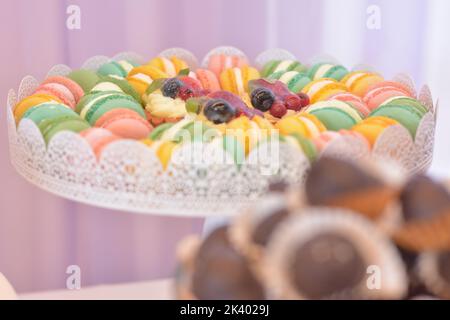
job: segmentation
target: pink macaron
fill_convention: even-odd
[[[328,100],[337,100],[350,103],[365,117],[370,113],[370,111],[368,107],[360,97],[348,92],[344,92],[342,93],[338,93],[329,97]]]
[[[47,84],[42,84],[36,89],[35,93],[42,94],[46,94],[51,95],[56,97],[60,100],[66,105],[72,109],[74,109],[76,104],[76,100],[74,96],[70,90],[66,87],[63,85],[56,83],[45,83]]]
[[[149,122],[136,112],[132,110],[123,108],[119,108],[108,111],[104,114],[96,121],[95,126],[106,129],[118,136],[129,139],[142,139],[147,137],[153,128],[149,123]]]
[[[64,86],[68,89],[69,89],[73,96],[74,96],[76,104],[84,95],[84,90],[74,81],[66,77],[62,76],[53,76],[44,80],[42,84],[52,83],[56,83]]]
[[[119,137],[108,130],[101,128],[89,128],[79,133],[81,137],[82,137],[88,142],[97,158],[100,158],[102,152],[105,147],[109,144],[120,139]]]
[[[320,152],[332,141],[340,137],[345,136],[349,136],[358,138],[366,144],[369,149],[371,147],[370,146],[366,138],[361,134],[357,132],[343,129],[336,132],[337,131],[326,131],[322,132],[317,136],[313,139],[313,143],[314,143],[318,151]]]
[[[200,81],[201,84],[204,90],[208,90],[209,92],[213,92],[221,90],[220,84],[218,79],[216,75],[211,71],[207,69],[197,69],[195,73],[195,78]]]
[[[385,101],[394,97],[402,97],[400,96],[409,97],[414,97],[414,94],[405,86],[399,83],[391,81],[383,81],[369,88],[365,95],[364,94],[363,100],[367,105],[371,111],[375,109],[379,106]]]
[[[213,55],[209,58],[208,69],[212,71],[218,78],[223,70],[231,68],[236,67],[240,68],[248,65],[248,60],[243,57],[236,55],[215,54],[217,55]]]

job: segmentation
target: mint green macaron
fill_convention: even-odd
[[[43,136],[46,143],[48,144],[52,137],[59,132],[64,131],[69,131],[78,133],[86,129],[90,128],[89,124],[77,115],[64,115],[62,116],[56,117],[44,120],[39,123],[39,128]]]
[[[73,115],[78,116],[75,111],[74,111],[65,105],[61,104],[53,103],[45,103],[33,107],[27,110],[24,115],[22,119],[29,119],[33,121],[38,126],[43,120],[50,119],[66,115]]]
[[[423,114],[414,107],[409,105],[393,105],[389,104],[389,105],[380,106],[371,113],[370,116],[384,116],[393,119],[397,121],[405,127],[410,133],[413,138],[415,137],[417,129],[423,116]]]

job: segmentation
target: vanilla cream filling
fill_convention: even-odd
[[[313,84],[309,89],[307,94],[311,97],[312,97],[321,89],[325,86],[332,83],[335,83],[335,81],[331,80],[324,80]]]
[[[122,89],[117,85],[111,82],[101,82],[94,86],[91,91],[114,91],[118,92],[123,93]]]
[[[280,62],[275,69],[274,72],[281,71],[288,69],[288,67],[295,61],[291,60],[285,60],[281,62]]]
[[[125,60],[121,60],[117,62],[126,72],[127,74],[135,67],[132,64]]]
[[[364,72],[359,72],[355,74],[354,74],[346,81],[345,85],[349,88],[352,86],[355,81],[362,77],[367,73]]]
[[[148,84],[151,84],[153,81],[151,77],[147,75],[142,73],[140,73],[133,75],[132,78],[140,80]]]
[[[243,78],[241,69],[237,68],[233,68],[233,71],[235,79],[237,92],[240,94],[244,93],[245,89],[244,88]]]
[[[313,80],[319,79],[324,77],[324,76],[330,69],[334,67],[332,64],[323,64],[325,65],[320,66],[318,70],[316,72]]]
[[[284,82],[282,83],[288,84],[295,76],[299,74],[299,72],[295,71],[289,71],[285,73],[279,78],[279,81]]]
[[[81,118],[85,119],[87,113],[92,106],[94,104],[98,101],[105,98],[116,94],[114,93],[110,93],[106,94],[103,94],[98,97],[97,97],[93,99],[88,103],[86,104],[80,113]]]
[[[362,119],[358,112],[352,107],[347,104],[347,103],[337,100],[329,100],[331,101],[326,101],[320,102],[310,106],[307,111],[311,111],[318,110],[324,108],[336,108],[340,109],[344,111],[348,114],[356,121],[362,121]]]
[[[316,125],[313,121],[306,117],[299,117],[299,118],[307,128],[310,133],[311,137],[313,138],[319,135],[320,133],[320,132]]]
[[[168,59],[164,57],[160,57],[163,63],[164,67],[164,68],[166,72],[169,77],[174,77],[178,74],[176,74],[176,69],[173,63],[173,62]]]

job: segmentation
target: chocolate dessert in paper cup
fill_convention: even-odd
[[[240,214],[234,219],[233,223],[230,227],[230,236],[231,240],[237,249],[249,258],[251,262],[256,264],[260,262],[264,254],[264,251],[268,244],[274,231],[287,219],[295,213],[297,214],[301,211],[298,210],[303,204],[299,196],[298,190],[288,190],[284,192],[272,191],[262,198],[251,208]]]
[[[425,251],[437,251],[450,249],[450,193],[445,185],[436,181],[429,177],[422,175],[418,175],[413,177],[407,182],[400,195],[399,200],[400,221],[393,236],[396,243],[403,249],[418,253]]]
[[[222,226],[213,231],[205,238],[201,244],[193,240],[183,241],[179,249],[180,259],[182,262],[180,271],[176,280],[176,286],[177,298],[182,299],[235,300],[261,300],[266,298],[265,288],[254,272],[247,258],[235,249],[229,238],[229,226]]]
[[[444,250],[446,251],[434,252],[427,252],[420,255],[418,261],[417,270],[419,278],[421,279],[428,291],[442,299],[450,299],[450,250]]]
[[[404,180],[404,175],[401,169],[393,163],[389,163],[369,160],[363,161],[355,161],[345,160],[335,157],[323,156],[312,165],[305,182],[304,190],[306,202],[312,206],[322,206],[347,209],[360,214],[372,220],[376,223],[386,228],[394,223],[396,218],[393,214],[397,210],[392,210],[391,206],[395,205],[399,193]]]
[[[282,299],[400,299],[406,295],[408,281],[406,271],[400,256],[397,250],[383,233],[367,219],[357,214],[342,209],[320,208],[309,208],[308,213],[301,216],[292,217],[277,229],[267,249],[265,257],[265,278],[268,288],[269,298]]]

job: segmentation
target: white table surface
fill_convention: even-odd
[[[108,300],[161,300],[172,299],[174,298],[173,289],[173,279],[163,279],[154,281],[122,284],[104,285],[82,288],[79,290],[63,290],[40,292],[19,295],[19,299],[24,300]]]

